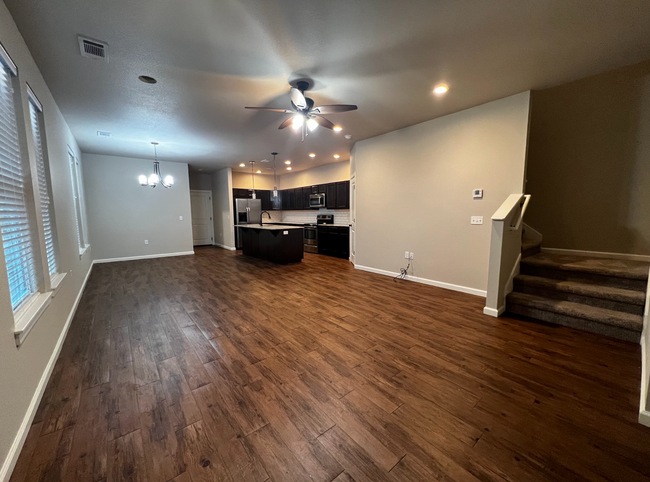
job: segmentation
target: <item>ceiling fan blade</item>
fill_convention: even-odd
[[[290,113],[293,112],[285,109],[276,108],[264,107],[263,107],[245,107],[246,109],[263,110],[275,112],[286,113]]]
[[[291,125],[292,123],[293,117],[290,117],[283,121],[278,128],[279,129],[283,129]]]
[[[356,105],[342,104],[338,104],[336,105],[325,105],[316,107],[311,111],[317,114],[328,114],[344,112],[355,110],[358,108]]]
[[[300,109],[304,109],[307,105],[307,102],[302,92],[293,86],[290,90],[291,101],[292,101],[294,105]]]
[[[332,122],[325,118],[319,115],[315,115],[313,118],[319,125],[329,129],[333,129],[335,125]]]

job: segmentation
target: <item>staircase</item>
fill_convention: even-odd
[[[643,325],[643,314],[650,263],[637,261],[552,254],[541,252],[539,246],[523,244],[519,275],[514,278],[514,290],[506,298],[507,312],[526,316],[543,321],[601,334],[628,341],[639,342]]]

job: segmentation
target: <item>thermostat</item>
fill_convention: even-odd
[[[474,189],[473,192],[473,199],[482,199],[483,197],[483,189]]]

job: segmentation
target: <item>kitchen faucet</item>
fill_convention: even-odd
[[[267,214],[268,218],[271,219],[271,216],[269,212],[267,211],[262,211],[260,215],[260,226],[264,225],[263,224],[262,219],[263,221],[263,214]]]

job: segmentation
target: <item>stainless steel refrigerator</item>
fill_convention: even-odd
[[[260,224],[261,212],[262,212],[260,199],[235,199],[235,225],[250,224]],[[236,228],[236,249],[242,249],[241,240],[241,230]]]

